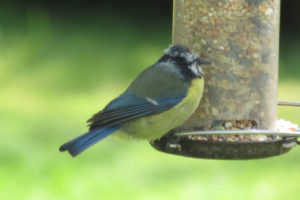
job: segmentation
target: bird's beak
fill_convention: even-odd
[[[200,57],[198,60],[198,64],[201,65],[202,64],[206,65],[210,65],[213,63],[211,61],[204,59]]]

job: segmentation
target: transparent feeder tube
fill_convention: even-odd
[[[173,44],[182,44],[206,58],[212,61],[212,65],[208,67],[203,66],[206,73],[205,82],[205,87],[202,100],[197,110],[191,118],[178,129],[182,130],[201,129],[208,129],[216,122],[222,120],[252,120],[257,122],[259,128],[273,130],[277,116],[277,96],[279,29],[280,0],[234,0],[230,1],[208,0],[174,0],[173,29]]]

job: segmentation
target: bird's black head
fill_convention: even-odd
[[[204,76],[204,74],[200,66],[202,64],[210,64],[210,62],[200,58],[201,57],[197,54],[193,53],[192,54],[188,48],[182,45],[177,44],[170,47],[164,51],[164,55],[162,57],[158,62],[159,63],[163,63],[167,66],[171,68],[171,67],[179,73],[181,74],[184,79],[188,79],[189,80],[195,78],[200,78]]]

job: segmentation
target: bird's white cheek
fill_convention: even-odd
[[[189,68],[192,72],[194,74],[197,76],[201,76],[205,73],[203,73],[201,67],[196,63],[192,63],[194,64],[189,65]]]
[[[189,64],[189,69],[195,74],[197,75],[199,73],[197,69],[197,65],[194,63],[190,65]]]

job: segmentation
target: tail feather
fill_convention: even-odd
[[[73,157],[79,154],[88,148],[106,137],[114,132],[119,128],[117,127],[113,126],[111,127],[107,127],[90,131],[82,135],[77,137],[66,143],[62,145],[59,149],[61,152],[64,151],[68,151]]]

